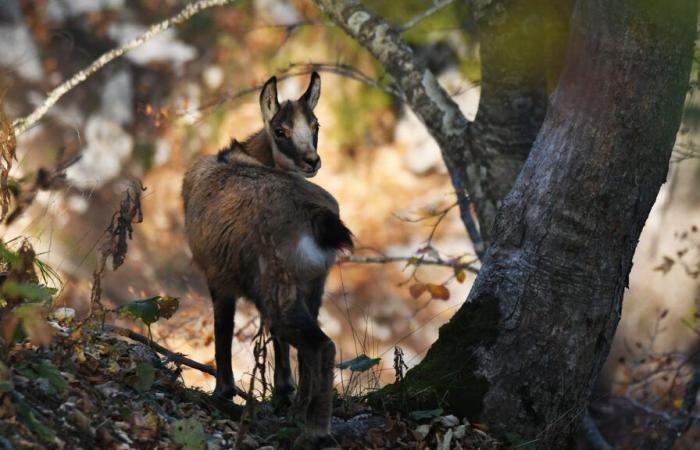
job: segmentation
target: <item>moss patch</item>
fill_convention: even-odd
[[[473,353],[476,346],[488,346],[496,340],[500,314],[497,298],[489,295],[481,295],[478,299],[463,306],[451,320],[440,329],[439,339],[430,349],[422,362],[407,373],[405,378],[401,383],[387,386],[370,397],[370,402],[376,405],[382,405],[388,409],[406,411],[429,409],[440,407],[451,413],[472,419],[477,419],[483,408],[483,398],[489,387],[488,381],[475,374],[477,363]]]

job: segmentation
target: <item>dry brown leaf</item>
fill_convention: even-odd
[[[430,293],[433,299],[448,300],[450,296],[449,290],[443,285],[429,283],[425,286]]]
[[[672,259],[666,256],[663,257],[663,261],[661,264],[654,268],[655,271],[659,271],[663,273],[663,274],[667,274],[672,268],[675,263],[676,262]]]
[[[457,280],[460,284],[464,282],[466,278],[466,273],[463,269],[459,268],[455,268],[454,271],[455,276]]]
[[[414,284],[409,287],[409,291],[412,297],[415,299],[419,298],[422,294],[426,291],[427,287],[425,284],[421,283],[418,283]]]

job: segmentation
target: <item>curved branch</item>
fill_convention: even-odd
[[[105,331],[121,336],[126,337],[149,347],[156,352],[165,356],[169,361],[192,368],[212,376],[216,376],[216,369],[206,364],[201,363],[186,357],[180,353],[176,353],[159,344],[146,336],[125,328],[113,325],[105,325]],[[251,395],[240,389],[236,388],[236,394],[248,402],[252,403],[256,403],[256,399]]]

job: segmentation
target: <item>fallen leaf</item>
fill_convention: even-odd
[[[181,445],[183,450],[203,450],[206,437],[201,423],[196,418],[188,418],[175,421],[170,425],[170,432],[174,442],[177,444]]]

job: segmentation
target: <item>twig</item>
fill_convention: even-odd
[[[593,419],[588,408],[587,407],[581,418],[581,423],[582,429],[588,441],[595,450],[613,450],[613,448],[607,441],[600,431],[597,425]]]
[[[216,376],[216,372],[215,368],[188,358],[181,354],[173,352],[147,337],[128,329],[113,325],[105,325],[105,330],[112,333],[125,337],[148,346],[158,353],[166,356],[168,360],[200,371],[209,375]],[[255,399],[247,393],[237,388],[235,394],[241,397],[247,402],[256,403]]]
[[[411,256],[367,256],[348,255],[341,257],[338,261],[339,264],[347,263],[366,264],[382,264],[394,262],[401,262],[414,263],[417,265],[430,265],[447,267],[464,270],[476,274],[480,271],[473,266],[474,261],[466,262],[461,262],[458,260],[448,260],[440,258],[426,258]]]
[[[296,76],[310,73],[315,71],[332,73],[358,81],[367,85],[384,91],[400,100],[406,101],[402,91],[391,85],[384,85],[351,65],[340,63],[318,63],[314,62],[310,63],[299,63],[291,62],[286,68],[281,70],[280,73],[285,74],[291,70],[301,68],[304,68],[294,73],[292,76]]]
[[[429,8],[422,13],[414,17],[408,21],[402,26],[396,28],[396,32],[402,33],[413,27],[423,20],[439,11],[453,2],[453,0],[436,0],[432,7]]]
[[[402,101],[404,100],[403,95],[399,90],[390,85],[384,85],[350,65],[345,64],[323,63],[296,63],[292,62],[287,67],[280,70],[276,75],[278,82],[287,79],[309,74],[314,71],[332,73],[363,83],[367,85],[384,91]],[[197,111],[204,111],[221,105],[226,102],[231,101],[259,92],[263,85],[262,83],[233,92],[228,92],[220,96],[215,100],[202,105]]]
[[[231,3],[236,0],[200,0],[188,5],[176,15],[152,26],[144,33],[128,42],[121,47],[112,50],[104,54],[94,61],[87,67],[75,74],[68,80],[49,93],[44,103],[27,116],[14,121],[12,125],[16,136],[21,134],[43,117],[52,106],[64,95],[113,60],[138,47],[158,34],[174,25],[184,22],[202,10]]]
[[[693,424],[699,417],[692,414],[696,404],[698,392],[700,391],[700,369],[696,369],[686,386],[683,398],[683,402],[677,418],[670,426],[664,442],[661,448],[670,450],[673,446],[677,439],[681,437]]]

